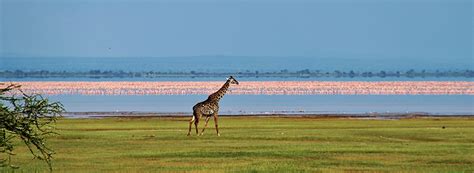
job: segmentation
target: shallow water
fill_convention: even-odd
[[[221,100],[220,107],[220,114],[270,114],[274,113],[289,114],[321,114],[332,113],[343,114],[382,113],[419,113],[453,115],[457,115],[474,114],[474,96],[422,95],[393,95],[389,96],[359,95],[227,95]],[[65,106],[68,112],[129,112],[127,111],[142,112],[177,113],[191,114],[192,108],[194,104],[207,98],[207,95],[165,95],[143,96],[105,96],[65,95],[47,96],[52,100],[61,101]]]

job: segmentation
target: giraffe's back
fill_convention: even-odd
[[[193,105],[193,113],[199,113],[205,115],[211,115],[217,112],[218,112],[219,109],[218,102],[213,102],[209,100],[205,100],[205,101],[197,103],[194,107]]]

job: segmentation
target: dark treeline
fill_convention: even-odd
[[[418,71],[413,69],[405,71],[380,71],[376,72],[364,71],[365,72],[349,70],[351,71],[341,71],[339,70],[331,71],[311,70],[307,69],[295,71],[290,71],[285,69],[280,71],[268,72],[251,71],[249,70],[238,72],[199,72],[195,71],[181,72],[170,72],[148,71],[137,72],[113,71],[109,71],[93,70],[82,72],[54,71],[48,71],[44,70],[38,71],[24,71],[20,70],[10,71],[8,70],[4,71],[0,71],[0,77],[9,78],[63,78],[74,77],[97,78],[148,78],[171,77],[225,77],[230,75],[234,75],[240,77],[296,77],[300,78],[319,77],[353,78],[358,77],[362,77],[366,78],[377,77],[381,78],[390,77],[420,78],[427,77],[457,77],[474,78],[474,70],[454,70],[442,71],[438,70],[434,71],[420,70]]]

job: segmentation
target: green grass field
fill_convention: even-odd
[[[221,136],[217,138],[212,120],[204,136],[186,136],[189,118],[132,118],[76,119],[60,119],[56,126],[60,135],[50,137],[48,142],[57,153],[53,161],[54,172],[179,172],[183,171],[198,172],[293,172],[386,171],[429,172],[474,172],[474,118],[427,118],[392,120],[330,119],[304,118],[220,117],[220,128]],[[43,161],[33,160],[25,147],[19,145],[11,163],[20,167],[17,171],[23,172],[48,171],[47,165]]]

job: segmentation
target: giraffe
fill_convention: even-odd
[[[220,136],[218,128],[218,119],[219,103],[220,99],[224,96],[230,85],[231,84],[237,84],[238,86],[239,82],[232,76],[230,76],[222,87],[217,91],[208,96],[208,98],[204,101],[198,103],[194,106],[193,107],[193,116],[191,120],[189,122],[189,130],[187,135],[189,136],[191,132],[192,124],[194,123],[196,131],[196,133],[199,137],[198,126],[200,118],[204,115],[206,116],[205,125],[203,129],[202,130],[200,135],[203,135],[204,131],[208,124],[209,119],[210,120],[211,116],[213,116],[216,130],[217,134],[217,136]]]

